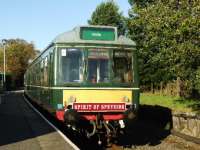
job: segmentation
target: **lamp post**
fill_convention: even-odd
[[[3,78],[3,83],[5,87],[6,78],[6,74],[5,76],[6,70],[6,52],[5,54],[6,50],[6,44],[7,40],[5,39],[3,39],[2,42],[3,46],[4,60],[4,66],[3,64],[4,68],[3,66],[4,70],[4,71],[3,75],[4,73]]]

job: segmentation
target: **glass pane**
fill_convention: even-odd
[[[58,79],[59,83],[76,82],[82,82],[83,78],[83,62],[82,64],[83,58],[82,51],[78,49],[62,49],[58,52],[60,52],[59,63],[58,75]]]
[[[90,50],[89,52],[88,59],[89,57],[88,64],[88,80],[93,83],[106,82],[108,82],[108,78],[109,74],[108,70],[109,60],[109,53],[108,51],[100,50]]]
[[[132,52],[128,51],[114,51],[113,57],[114,65],[113,67],[114,77],[113,81],[115,82],[124,83],[129,83],[133,82],[133,78],[132,63]]]
[[[100,80],[98,81],[103,82],[108,82],[108,60],[100,60]]]
[[[89,81],[93,82],[91,83],[96,83],[97,81],[97,62],[98,64],[97,60],[90,60],[88,61],[89,75]]]

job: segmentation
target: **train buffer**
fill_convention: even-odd
[[[7,94],[4,98],[4,103],[0,104],[0,150],[48,150],[52,149],[57,150],[72,150],[77,148],[71,143],[64,138],[53,128],[38,115],[34,110],[30,108],[26,102],[24,100],[22,92],[20,93],[11,93]]]

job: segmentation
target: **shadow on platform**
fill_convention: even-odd
[[[49,126],[48,124],[31,109],[29,107],[25,101],[23,99],[22,93],[10,93],[12,94],[8,94],[3,97],[3,102],[0,106],[0,146],[6,145],[19,142],[28,140],[40,136],[55,132],[55,130],[50,127]]]

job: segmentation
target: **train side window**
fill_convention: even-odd
[[[47,86],[48,84],[48,57],[46,56],[44,60],[44,85]]]
[[[40,82],[42,86],[44,83],[43,84],[44,80],[44,72],[43,74],[44,70],[44,62],[45,61],[41,60],[40,65]]]
[[[40,68],[43,69],[43,59],[40,63]]]
[[[48,57],[45,58],[44,66],[47,67],[48,63]]]

